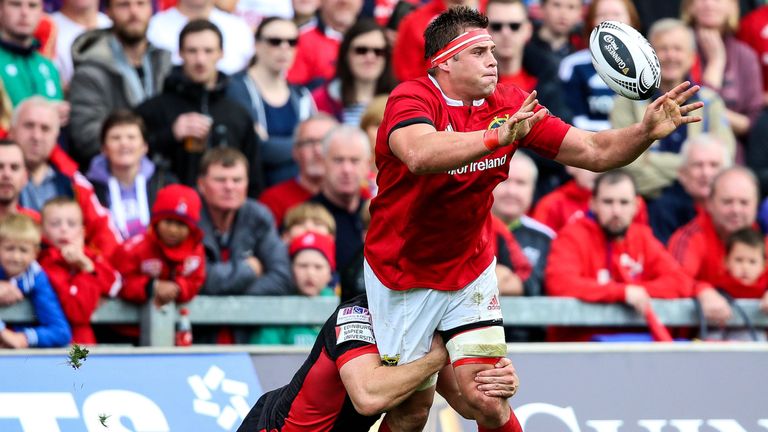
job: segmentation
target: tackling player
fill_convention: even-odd
[[[536,92],[527,94],[514,86],[497,85],[497,64],[493,55],[494,43],[486,30],[488,19],[473,9],[458,6],[443,13],[431,22],[425,32],[425,56],[432,60],[428,76],[400,84],[390,95],[375,147],[379,192],[372,202],[370,228],[365,241],[365,283],[379,351],[386,364],[407,364],[427,354],[435,330],[443,335],[462,395],[482,431],[518,431],[522,430],[505,399],[490,397],[477,390],[473,384],[476,372],[489,368],[506,353],[493,256],[490,208],[493,188],[507,177],[510,157],[517,148],[529,148],[560,163],[602,172],[631,162],[654,141],[668,135],[680,125],[701,120],[697,117],[685,115],[703,104],[682,104],[699,90],[686,81],[648,105],[642,122],[623,129],[593,133],[575,128],[558,119],[537,103]],[[380,430],[407,431],[423,429],[435,389],[431,379],[401,405],[388,412]]]
[[[309,356],[288,385],[262,395],[244,420],[237,432],[330,432],[367,431],[380,418],[379,414],[398,404],[415,391],[422,380],[446,367],[446,373],[441,375],[439,390],[449,403],[462,415],[468,415],[467,408],[458,394],[452,372],[447,364],[447,353],[439,337],[434,339],[430,349],[424,357],[408,364],[396,367],[382,366],[375,342],[365,296],[359,295],[338,307],[321,329]],[[497,368],[479,373],[476,384],[478,390],[492,397],[507,398],[515,394],[518,384],[517,376],[509,360],[504,358],[495,364]]]

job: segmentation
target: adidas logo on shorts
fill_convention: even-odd
[[[500,304],[498,300],[497,295],[494,295],[489,304],[487,308],[489,310],[500,310],[501,308]]]

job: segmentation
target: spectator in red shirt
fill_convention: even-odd
[[[588,170],[567,166],[566,171],[574,178],[542,198],[534,209],[532,217],[557,232],[566,225],[585,216],[589,209],[589,205],[592,195],[592,191],[597,174]],[[645,201],[637,195],[638,210],[635,214],[635,222],[646,224],[648,219]]]
[[[561,95],[562,91],[557,74],[557,68],[550,63],[541,61],[539,53],[527,44],[531,37],[533,28],[522,0],[489,0],[487,5],[486,14],[489,19],[489,30],[496,45],[494,55],[498,62],[499,83],[506,84],[513,84],[527,92],[537,90],[537,95],[541,104],[545,106],[554,114],[568,121],[566,108]]]
[[[96,344],[96,338],[90,323],[92,314],[96,309],[102,296],[116,297],[121,287],[119,276],[103,254],[96,252],[85,245],[84,221],[82,212],[77,202],[67,197],[59,197],[46,202],[42,210],[42,229],[44,239],[48,246],[41,252],[39,260],[58,296],[65,314],[72,328],[72,342],[82,344]]]
[[[393,51],[393,63],[395,76],[400,81],[410,80],[424,76],[430,66],[428,60],[424,56],[425,49],[424,32],[430,22],[440,14],[449,8],[459,6],[477,7],[477,0],[431,0],[431,1],[409,14],[401,21]]]
[[[568,223],[583,216],[587,212],[592,191],[597,173],[592,172],[584,169],[572,167],[566,167],[566,171],[574,178],[541,198],[535,207],[532,213],[533,218],[549,227],[556,232]]]
[[[25,213],[35,220],[39,222],[39,214],[32,210],[22,208],[19,203],[19,197],[21,192],[24,188],[28,181],[28,176],[26,167],[24,163],[24,157],[21,148],[13,141],[5,139],[0,139],[0,219],[6,215],[19,212]]]
[[[201,202],[196,190],[182,185],[170,185],[158,191],[158,196],[152,211],[151,228],[144,234],[134,237],[123,245],[116,253],[113,259],[116,268],[123,275],[123,288],[120,293],[121,297],[132,302],[144,303],[151,298],[156,306],[161,306],[173,301],[180,303],[188,302],[197,294],[205,279],[205,259],[202,241],[202,233],[198,226],[200,219]]]
[[[59,133],[58,111],[55,103],[38,96],[34,96],[23,101],[16,109],[9,136],[16,141],[23,151],[29,177],[29,181],[21,192],[19,203],[24,207],[39,212],[47,201],[58,196],[64,196],[75,200],[80,207],[85,227],[86,244],[109,257],[121,241],[121,236],[113,224],[108,211],[99,202],[90,183],[81,173],[72,168],[72,162],[57,145]]]
[[[697,280],[694,292],[701,304],[704,315],[708,320],[717,324],[723,324],[731,318],[732,311],[726,299],[715,290],[725,274],[726,240],[728,236],[740,229],[754,226],[757,212],[758,190],[756,177],[748,168],[737,166],[722,171],[714,180],[710,195],[705,204],[706,212],[700,213],[693,220],[676,231],[669,241],[668,249],[687,274]]]
[[[650,298],[675,298],[689,296],[693,282],[653,235],[649,227],[632,222],[638,210],[634,181],[630,175],[622,171],[610,171],[597,177],[590,204],[590,209],[594,216],[582,218],[564,227],[553,241],[546,271],[546,283],[548,295],[572,297],[588,302],[611,303],[621,302],[633,307],[641,316],[649,305]],[[551,328],[549,336],[550,341],[589,341],[596,330],[573,328]]]
[[[763,234],[751,227],[741,229],[728,236],[726,243],[727,254],[725,259],[726,275],[724,281],[718,286],[736,298],[761,298],[760,308],[763,312],[768,313],[768,272],[766,272],[766,240]]]
[[[288,81],[292,84],[303,85],[313,88],[324,83],[332,78],[335,73],[338,51],[343,35],[356,21],[363,4],[363,0],[321,0],[318,15],[317,26],[302,33],[299,38],[296,57],[293,65],[288,74]]]
[[[294,134],[293,151],[293,157],[299,168],[298,176],[268,188],[259,196],[259,201],[271,211],[277,226],[281,228],[286,213],[290,208],[307,200],[314,195],[318,193],[325,174],[324,158],[322,152],[322,141],[324,136],[338,124],[334,118],[326,114],[316,114],[299,124]]]
[[[736,37],[751,47],[758,55],[761,62],[763,83],[764,99],[764,103],[768,102],[768,5],[764,5],[752,11],[741,19]]]
[[[497,66],[499,79],[499,83],[512,84],[529,93],[536,88],[537,78],[524,68],[523,63],[524,48],[531,36],[533,28],[528,16],[525,6],[520,0],[490,0],[486,13],[489,20],[489,29],[496,45],[494,55],[498,62]]]

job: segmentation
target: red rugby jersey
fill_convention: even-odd
[[[437,174],[417,175],[410,172],[405,164],[393,154],[388,144],[388,138],[395,129],[418,123],[432,124],[439,131],[471,132],[497,127],[517,111],[528,94],[513,86],[499,85],[491,96],[468,107],[444,95],[432,78],[424,77],[398,85],[389,98],[375,147],[376,161],[379,171],[377,178],[379,193],[371,202],[371,221],[365,244],[365,257],[379,280],[390,289],[428,288],[442,290],[459,290],[476,278],[492,261],[494,252],[490,210],[493,200],[492,191],[498,183],[507,178],[510,158],[518,146],[531,148],[546,157],[555,157],[570,126],[558,118],[550,115],[536,125],[521,142],[500,149],[459,169]]]

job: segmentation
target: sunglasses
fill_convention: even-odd
[[[267,37],[261,39],[271,46],[277,47],[283,44],[283,43],[287,43],[290,47],[296,47],[298,40],[297,38],[293,38],[289,39],[273,37]]]
[[[505,26],[509,28],[513,32],[517,32],[522,26],[524,22],[490,22],[489,25],[490,30],[494,32],[498,32],[502,31]]]
[[[383,57],[386,53],[386,49],[377,47],[358,46],[351,49],[354,54],[362,56],[372,52],[375,56],[379,57]]]

